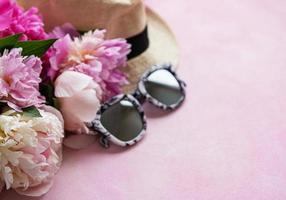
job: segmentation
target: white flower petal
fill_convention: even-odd
[[[15,191],[20,194],[23,195],[35,197],[38,197],[43,195],[47,193],[51,188],[53,184],[54,183],[50,180],[48,181],[43,183],[37,186],[28,188],[29,189],[24,190],[20,188],[16,188]]]
[[[87,87],[93,79],[93,78],[89,76],[82,73],[71,71],[65,71],[56,79],[55,84],[55,96],[58,97],[70,97]]]
[[[63,114],[65,121],[66,124],[69,123],[69,117],[70,115],[74,116],[79,120],[82,122],[88,122],[92,121],[95,117],[97,112],[100,107],[100,102],[98,98],[97,99],[96,91],[93,89],[89,89],[78,92],[77,94],[76,94],[71,98],[59,98],[60,108]]]

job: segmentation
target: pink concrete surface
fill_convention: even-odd
[[[113,148],[106,151],[96,144],[82,151],[65,150],[63,167],[55,179],[54,188],[46,195],[35,200],[188,200],[286,200],[286,33],[286,0],[166,0],[162,1],[148,0],[147,3],[166,18],[175,32],[181,45],[182,58],[178,72],[188,83],[187,99],[183,106],[175,112],[167,115],[147,108],[148,124],[148,136],[137,146],[128,150]],[[21,197],[12,192],[1,194],[0,200],[26,200],[31,199]]]

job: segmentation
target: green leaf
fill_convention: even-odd
[[[51,84],[44,83],[40,83],[40,93],[44,96],[46,100],[46,104],[52,106],[54,106],[54,89],[51,85]]]
[[[23,116],[26,117],[42,117],[38,109],[34,106],[29,106],[31,107],[24,108],[23,111]]]
[[[22,55],[25,56],[29,56],[34,55],[38,57],[42,57],[46,52],[54,43],[57,40],[55,39],[48,39],[50,40],[45,40],[29,41],[17,42],[15,45],[16,49],[17,47],[21,47],[23,50]]]
[[[3,53],[5,49],[8,49],[9,50],[13,48],[18,41],[20,37],[23,34],[17,34],[15,35],[14,35],[3,38],[0,39],[0,53]]]

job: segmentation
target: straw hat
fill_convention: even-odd
[[[129,80],[131,84],[124,88],[125,92],[130,92],[136,87],[141,75],[154,64],[172,63],[176,69],[178,62],[178,47],[173,33],[161,17],[144,4],[142,0],[18,0],[20,4],[26,8],[33,6],[38,7],[43,16],[47,31],[51,30],[54,27],[69,22],[73,24],[79,31],[86,31],[98,28],[107,30],[107,38],[126,38],[132,45],[132,51],[128,61],[128,66],[123,69],[129,76]]]

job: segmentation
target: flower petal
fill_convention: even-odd
[[[82,73],[70,71],[66,71],[63,73],[56,79],[55,84],[55,96],[58,97],[70,97],[82,90],[88,86],[92,80],[92,77],[89,76]]]
[[[94,89],[89,89],[78,92],[77,94],[76,94],[71,98],[60,98],[58,99],[60,104],[60,109],[63,114],[65,121],[67,125],[70,121],[70,116],[73,116],[79,120],[83,122],[88,122],[92,121],[95,117],[98,110],[100,106],[100,102],[97,97],[96,92]]]
[[[62,115],[60,111],[55,108],[51,106],[45,105],[41,106],[40,108],[47,112],[54,114],[62,123],[63,124],[64,124],[64,120]]]
[[[0,31],[2,31],[9,27],[10,23],[11,25],[12,17],[12,13],[13,12],[9,11],[5,13],[0,15]]]
[[[79,37],[80,35],[76,30],[74,26],[73,25],[69,23],[66,23],[61,26],[58,26],[53,29],[51,33],[49,33],[49,38],[62,38],[68,34],[71,35],[69,36],[73,38],[75,37]]]
[[[48,181],[38,186],[28,188],[27,190],[22,190],[18,188],[14,190],[16,191],[16,192],[22,195],[30,196],[34,197],[38,197],[43,195],[47,193],[51,188],[53,184],[53,181],[49,180],[51,181]]]

